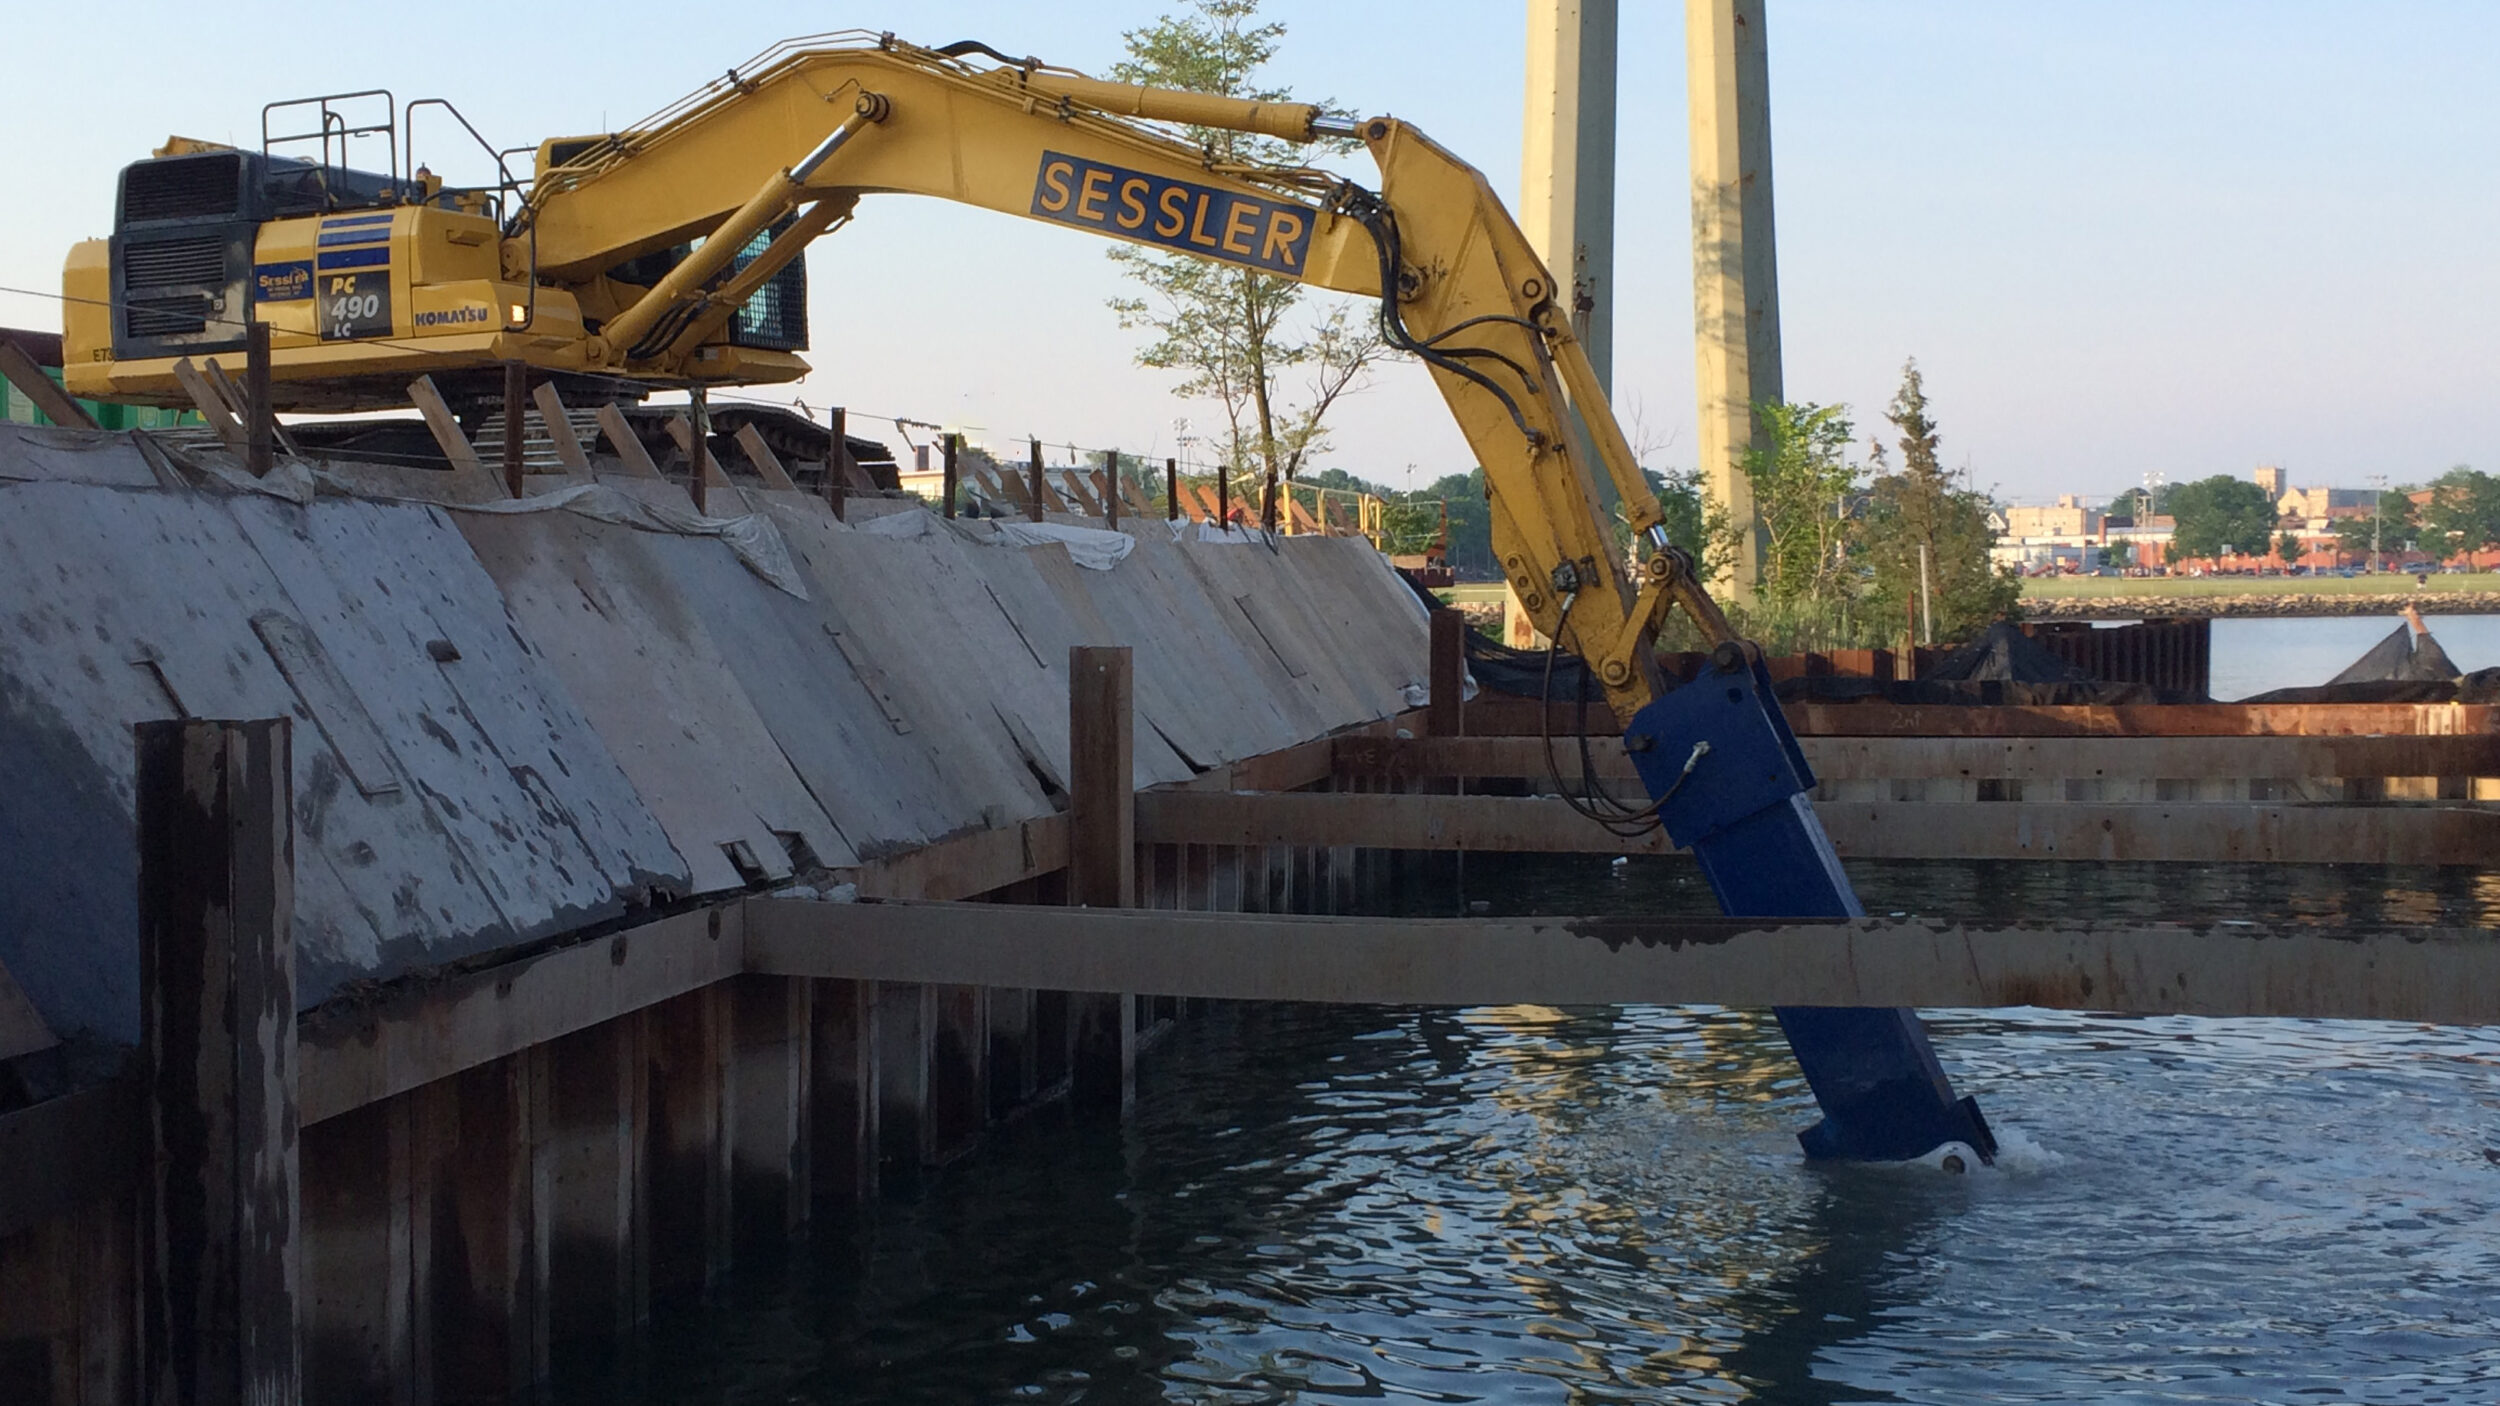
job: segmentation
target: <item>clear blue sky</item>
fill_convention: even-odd
[[[2459,460],[2500,470],[2500,395],[2495,395],[2494,151],[2500,151],[2500,4],[2215,0],[2041,5],[1985,0],[1769,0],[1786,383],[1791,398],[1849,402],[1872,430],[1907,355],[1921,359],[1952,461],[2011,498],[2118,491],[2151,470],[2179,479],[2280,461],[2298,483],[2422,479]],[[923,0],[889,6],[437,3],[398,12],[255,0],[220,7],[126,2],[15,13],[0,68],[19,126],[0,154],[0,284],[53,288],[67,244],[108,229],[114,172],[172,133],[255,141],[263,101],[370,85],[450,98],[501,145],[629,122],[780,38],[851,23],[937,44],[966,36],[1097,72],[1119,55],[1121,34],[1168,8],[1157,0]],[[1173,399],[1102,305],[1122,287],[1092,238],[993,215],[894,197],[810,255],[817,347],[808,400],[980,427],[979,435],[1168,451],[1175,415],[1214,416]],[[1276,75],[1300,92],[1414,120],[1513,192],[1518,180],[1523,6],[1510,0],[1367,4],[1269,0],[1290,31]],[[1681,5],[1624,3],[1616,402],[1664,466],[1690,462],[1693,412]],[[1465,468],[1471,461],[1420,370],[1395,367],[1341,415],[1333,463],[1389,481]],[[57,326],[56,304],[0,294],[0,323]]]

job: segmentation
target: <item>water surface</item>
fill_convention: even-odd
[[[1812,1105],[1767,1015],[1702,1008],[1436,1010],[1231,1006],[1184,1026],[1142,1069],[1137,1111],[1125,1126],[1069,1129],[1050,1116],[1013,1129],[911,1200],[829,1227],[786,1268],[742,1270],[719,1308],[665,1324],[646,1383],[600,1402],[1632,1402],[2500,1402],[2500,1034],[2367,1023],[2126,1018],[2027,1011],[1937,1014],[1937,1042],[1962,1089],[1980,1095],[2010,1148],[2003,1167],[1970,1176],[1802,1164],[1792,1139]],[[2250,916],[2278,922],[2494,922],[2500,890],[2471,870],[2288,869],[2281,866],[1853,865],[1869,909],[1991,916]],[[1688,864],[1476,860],[1423,907],[1482,899],[1501,911],[1708,911]]]
[[[2210,645],[2211,696],[2218,701],[2232,701],[2275,688],[2322,685],[2403,623],[2392,611],[2384,616],[2292,618],[2218,618],[2213,622]],[[2500,666],[2500,615],[2432,615],[2425,619],[2444,650],[2462,671]]]

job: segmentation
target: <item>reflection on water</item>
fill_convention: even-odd
[[[825,1232],[786,1269],[743,1271],[715,1311],[666,1325],[641,1398],[652,1402],[1637,1401],[2454,1401],[2500,1400],[2500,1164],[2500,1034],[2329,1022],[2132,1019],[2041,1012],[1943,1013],[1934,1022],[1947,1063],[2008,1135],[2008,1167],[1970,1176],[1801,1165],[1792,1139],[1811,1103],[1766,1015],[1692,1008],[1426,1010],[1228,1007],[1186,1029],[1142,1070],[1138,1113],[1122,1128],[1023,1124],[910,1202]],[[2008,916],[2129,914],[2156,901],[2174,917],[2484,919],[2494,896],[2456,871],[2103,870],[2095,892],[2034,866],[1853,866],[1870,906]],[[1674,908],[1678,866],[1477,861],[1466,889],[1511,909]]]

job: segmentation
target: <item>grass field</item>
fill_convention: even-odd
[[[1497,582],[1484,583],[1462,583],[1434,592],[1446,603],[1451,605],[1484,604],[1499,605],[1504,597],[1504,586]]]
[[[2048,577],[2024,581],[2023,598],[2036,600],[2147,597],[2191,598],[2242,595],[2378,595],[2404,596],[2500,591],[2500,573],[2430,575],[2427,585],[2417,585],[2413,575],[2392,573],[2374,576],[2242,577],[2160,577],[2142,578]]]

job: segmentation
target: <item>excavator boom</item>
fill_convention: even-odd
[[[624,132],[542,142],[528,182],[447,193],[418,166],[359,181],[264,151],[185,150],[127,170],[115,238],[74,251],[67,275],[70,390],[103,399],[175,399],[177,358],[240,344],[244,318],[270,324],[275,394],[297,409],[397,403],[412,376],[500,378],[506,362],[641,391],[796,378],[802,339],[740,336],[739,316],[870,195],[927,195],[1375,299],[1385,342],[1428,368],[1485,472],[1497,560],[1539,629],[1582,660],[1620,719],[1653,801],[1610,820],[1665,828],[1695,852],[1728,913],[1758,916],[1856,916],[1857,902],[1805,798],[1813,784],[1753,647],[1738,640],[1662,527],[1663,514],[1609,408],[1548,271],[1479,171],[1391,116],[1342,123],[1316,108],[1108,83],[969,44],[927,50],[879,34],[788,43]],[[1953,1140],[1992,1150],[1974,1106],[1958,1101],[1909,1011],[1781,1011],[1826,1118],[1805,1140],[1816,1156],[1897,1158]],[[1380,171],[1376,191],[1320,168],[1221,161],[1183,128],[1359,142]],[[1655,633],[1679,609],[1719,648],[1714,677],[1668,693],[1655,663]],[[1636,550],[1618,547],[1610,499],[1618,504]]]

